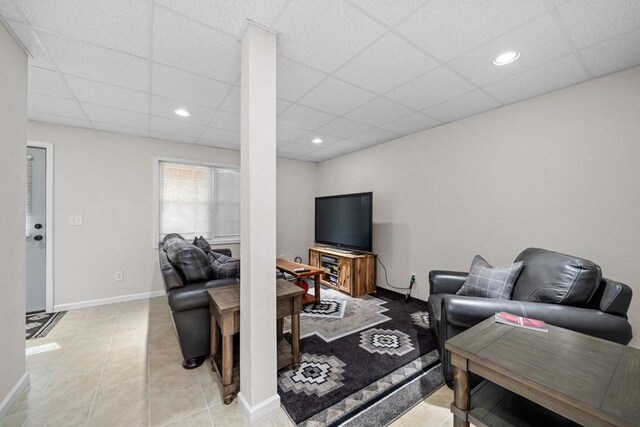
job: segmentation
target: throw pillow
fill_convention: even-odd
[[[207,254],[213,272],[216,279],[229,278],[237,278],[240,274],[240,259],[231,258],[225,255],[216,252],[210,251]]]
[[[514,284],[523,268],[524,263],[520,261],[509,265],[494,268],[484,259],[480,255],[476,255],[472,262],[469,274],[462,287],[456,294],[459,295],[490,298],[497,299],[510,299]]]
[[[202,236],[194,238],[193,245],[196,246],[206,252],[207,251],[211,250],[211,247],[207,240]]]
[[[183,240],[176,239],[171,241],[166,250],[167,258],[180,274],[185,283],[189,283],[207,280],[211,280],[213,275],[213,271],[208,261],[206,253],[199,248],[194,246]]]

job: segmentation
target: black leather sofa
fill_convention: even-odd
[[[162,277],[183,357],[182,366],[187,369],[195,368],[201,365],[209,354],[210,350],[210,325],[209,302],[206,290],[210,288],[239,284],[239,274],[234,277],[217,278],[215,271],[211,266],[212,254],[206,252],[183,239],[179,234],[172,234],[165,237],[159,245],[159,261]],[[231,258],[231,251],[227,249],[210,249],[214,252]],[[238,261],[232,258],[233,263]]]
[[[455,295],[465,282],[468,273],[462,272],[435,270],[429,273],[430,292],[428,308],[432,325],[437,337],[439,352],[446,382],[451,388],[453,381],[453,372],[448,351],[443,348],[445,341],[501,311],[543,320],[549,324],[565,328],[625,345],[632,340],[632,331],[626,315],[633,295],[630,286],[603,277],[599,266],[588,260],[543,249],[529,248],[519,254],[515,261],[523,261],[524,266],[514,285],[511,299],[492,299]]]

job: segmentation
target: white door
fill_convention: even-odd
[[[46,201],[46,149],[42,148],[28,147],[27,154],[27,172],[28,176],[26,229],[27,249],[27,282],[26,309],[27,313],[44,311],[46,307],[46,241],[45,237]]]

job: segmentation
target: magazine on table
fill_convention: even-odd
[[[495,320],[496,322],[512,326],[517,327],[523,328],[540,332],[548,332],[548,327],[544,321],[520,316],[510,313],[502,311],[495,314]]]

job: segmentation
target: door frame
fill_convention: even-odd
[[[46,295],[46,301],[45,308],[46,312],[53,312],[54,308],[54,286],[53,263],[53,208],[54,150],[54,143],[41,141],[27,140],[27,147],[38,148],[45,149],[46,157],[46,183],[45,187],[46,195],[46,199],[45,220],[46,224],[45,231],[46,253],[45,261],[46,283],[45,289]]]

